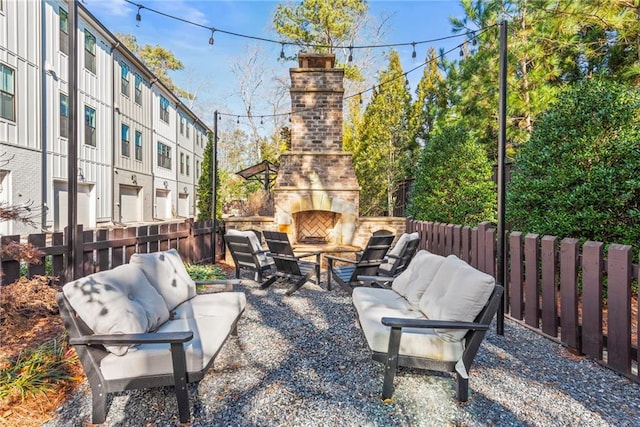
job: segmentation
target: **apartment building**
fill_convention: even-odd
[[[207,127],[134,55],[82,5],[78,3],[77,42],[78,81],[77,86],[77,140],[78,166],[77,187],[78,220],[85,228],[171,219],[195,214],[195,192],[203,156],[198,141],[206,139]],[[0,234],[25,234],[40,231],[60,231],[67,225],[69,139],[67,134],[69,117],[69,69],[69,13],[67,2],[62,0],[0,0],[0,152],[10,161],[0,162],[0,202],[12,204],[29,203],[37,226],[32,227],[6,222],[0,223]]]

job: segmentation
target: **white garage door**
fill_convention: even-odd
[[[132,223],[141,221],[140,210],[140,200],[139,196],[140,192],[138,187],[135,187],[120,185],[120,221],[123,223]]]
[[[168,190],[164,190],[156,189],[156,218],[161,219],[171,219],[171,206],[170,193]]]
[[[78,184],[77,207],[77,223],[82,224],[85,229],[96,227],[93,221],[94,208],[92,202],[92,186],[85,184]],[[55,231],[62,231],[68,225],[68,192],[67,183],[63,182],[54,183],[54,225]]]
[[[179,194],[178,205],[178,216],[184,217],[188,217],[189,215],[189,194],[185,193],[181,193]]]

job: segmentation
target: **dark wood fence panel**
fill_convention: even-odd
[[[147,238],[149,235],[149,226],[141,226],[137,228],[137,235],[138,239],[137,252],[142,254],[149,253],[149,239]]]
[[[46,275],[46,262],[43,256],[41,259],[39,264],[29,264],[28,269],[28,276],[39,275]],[[46,246],[46,234],[41,233],[39,234],[33,234],[28,236],[28,242],[38,248]]]
[[[85,245],[88,243],[93,243],[94,239],[94,232],[89,230],[80,232],[77,236],[81,236],[84,250],[83,249],[82,265],[82,269],[79,277],[83,277],[95,272],[94,265],[95,256],[94,253],[94,245]]]
[[[581,246],[576,238],[565,238],[560,242],[553,236],[527,235],[515,231],[508,233],[505,264],[507,273],[506,312],[513,319],[540,331],[544,335],[562,342],[575,352],[585,354],[639,382],[638,365],[638,347],[636,343],[640,341],[640,321],[632,309],[637,297],[633,290],[640,274],[640,263],[633,264],[633,249],[628,246],[611,244],[605,260],[602,242],[588,242]],[[421,239],[432,252],[443,255],[458,251],[459,257],[478,269],[495,274],[496,248],[497,233],[490,223],[482,223],[472,228],[447,225],[442,233],[442,224],[408,220],[408,231],[419,231]],[[606,308],[607,328],[602,324]],[[607,286],[606,298],[603,292],[605,282]],[[459,244],[456,235],[459,229],[460,233]],[[605,300],[609,306],[602,307]]]
[[[518,232],[512,232],[509,237],[509,280],[510,310],[508,311],[512,317],[518,320],[523,320],[524,300],[523,263],[524,256],[523,251],[523,244],[522,233]]]
[[[451,249],[453,254],[462,259],[461,249],[462,247],[461,243],[461,239],[462,235],[461,236],[462,226],[460,225],[452,226],[452,231],[451,229],[453,239],[452,240],[452,247]]]
[[[627,374],[631,373],[631,313],[632,247],[625,245],[614,244],[609,247],[608,254],[608,264],[607,273],[608,277],[607,302],[607,334],[608,364],[614,369]]]
[[[159,251],[159,244],[158,240],[149,240],[148,247],[148,252],[150,253],[154,253]],[[159,233],[159,226],[157,225],[153,225],[149,226],[149,235],[152,236],[157,236]]]
[[[603,342],[602,329],[602,289],[603,267],[603,244],[599,242],[586,242],[583,247],[582,265],[583,277],[583,300],[582,323],[582,349],[584,353],[599,360],[602,359]]]
[[[461,259],[470,264],[471,264],[471,252],[472,242],[471,244],[472,236],[472,231],[470,226],[466,226],[462,228],[461,233],[462,242],[461,247]]]
[[[112,264],[111,269],[116,267],[124,264],[124,248],[120,246],[114,246],[112,249]],[[124,229],[114,229],[112,232],[112,236],[114,241],[118,241],[123,239],[124,235]]]
[[[557,245],[557,238],[552,236],[544,236],[541,241],[541,251],[542,269],[541,276],[542,284],[541,288],[542,294],[542,299],[541,303],[542,309],[541,317],[542,321],[542,331],[549,336],[556,337],[558,333],[557,289],[557,253],[556,249]]]
[[[95,240],[98,245],[95,252],[96,260],[96,271],[105,271],[110,269],[110,250],[108,246],[109,236],[109,231],[102,229],[96,231]]]
[[[579,304],[578,293],[578,276],[579,240],[572,238],[566,238],[561,241],[560,258],[560,276],[561,310],[561,341],[571,348],[581,351],[581,341],[579,337],[579,317],[578,308]]]
[[[20,274],[20,263],[7,257],[2,259],[2,285],[12,283],[19,278]],[[18,243],[20,242],[20,235],[12,235],[10,236],[0,236],[0,244],[5,247],[13,242]]]
[[[539,294],[538,287],[539,265],[540,251],[538,243],[538,234],[526,234],[524,244],[525,260],[524,258],[525,272],[525,323],[531,327],[538,328],[539,324]]]

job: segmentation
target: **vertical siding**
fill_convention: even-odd
[[[12,160],[2,168],[8,171],[6,181],[9,185],[2,199],[9,203],[16,204],[29,203],[33,212],[40,212],[42,208],[42,179],[40,175],[42,118],[41,111],[41,52],[40,47],[41,29],[41,3],[37,1],[4,0],[3,11],[0,15],[0,63],[13,69],[14,83],[14,120],[0,119],[0,153],[5,153]],[[39,229],[19,223],[5,225],[4,230],[12,233],[21,234],[33,233]]]

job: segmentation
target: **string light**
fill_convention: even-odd
[[[214,36],[215,28],[212,27],[211,30],[211,35],[208,42],[210,46],[214,44]]]
[[[352,56],[353,50],[353,46],[351,46],[350,45],[349,50],[348,62],[351,63],[353,59],[353,54]]]
[[[384,85],[389,84],[400,78],[406,78],[411,73],[429,64],[438,60],[441,60],[453,52],[457,49],[461,49],[465,42],[446,51],[441,51],[437,57],[431,58],[407,71],[404,73],[399,74],[379,83],[377,87],[378,89]],[[317,110],[321,107],[314,106],[283,113],[277,113],[261,116],[261,124],[264,124],[263,117],[279,117],[287,115],[291,118],[291,114],[295,113],[299,114],[303,112]],[[375,91],[377,85],[373,85],[370,89],[366,89],[360,92],[342,97],[345,101],[353,98],[358,97],[360,105],[363,104],[363,94],[370,91]],[[219,113],[219,117],[222,115],[242,117],[246,117],[250,118],[254,116],[250,115],[239,115],[231,113]],[[496,25],[491,26],[478,31],[482,32],[491,28]]]
[[[464,56],[464,52],[462,46],[462,44],[460,47],[459,56],[462,57]]]
[[[141,20],[141,16],[140,11],[143,7],[142,5],[138,5],[138,11],[137,11],[135,19],[136,19],[136,26],[139,27],[140,25]]]
[[[281,46],[280,59],[283,60],[285,59],[284,47],[285,43],[283,42],[282,41]]]
[[[415,54],[415,46],[421,44],[427,44],[465,36],[465,34],[454,34],[454,35],[442,37],[410,43],[395,43],[372,45],[349,46],[353,49],[390,48],[413,45]],[[188,24],[194,26],[210,30],[211,27],[176,16],[151,8],[138,4],[131,0],[123,0],[126,2],[138,7],[137,19],[140,9],[145,9],[153,13]],[[225,34],[238,37],[273,43],[283,44],[282,40],[276,40],[263,37],[249,35],[225,30],[218,28],[215,31]],[[301,47],[319,50],[326,49],[334,49],[338,46],[321,44],[302,44]],[[487,28],[498,26],[497,23]]]
[[[238,116],[237,119],[237,124],[241,123],[240,122],[240,116]]]
[[[416,42],[412,42],[413,51],[412,52],[412,58],[414,58],[415,59],[417,55],[416,52]]]

